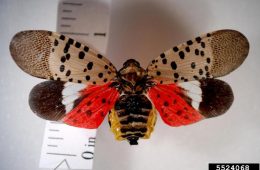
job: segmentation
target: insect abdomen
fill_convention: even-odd
[[[147,97],[143,95],[138,95],[135,94],[131,95],[122,95],[117,101],[114,108],[110,113],[109,117],[109,121],[111,126],[111,129],[114,134],[116,139],[118,140],[122,140],[127,139],[131,145],[136,145],[139,138],[141,138],[148,139],[154,127],[156,119],[156,112],[151,103]]]

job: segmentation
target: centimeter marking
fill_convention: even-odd
[[[65,138],[59,137],[48,137],[48,139],[55,140],[63,140]]]
[[[90,34],[88,33],[73,32],[65,32],[63,31],[59,33],[69,35],[76,35],[87,36]]]
[[[74,17],[61,17],[62,20],[76,20],[76,18]]]
[[[73,10],[64,9],[63,8],[62,12],[67,13],[73,12],[71,11]]]
[[[60,122],[47,121],[45,131],[40,163],[40,168],[45,168],[58,169],[62,168],[71,169],[92,169],[92,165],[94,156],[96,130],[90,130],[68,126]],[[108,39],[107,34],[109,26],[109,6],[110,0],[61,0],[58,9],[58,14],[57,31],[62,34],[66,35],[80,42],[93,45],[99,52],[105,53],[107,41]],[[94,18],[96,22],[92,22]]]
[[[58,153],[52,153],[48,152],[45,154],[55,155],[68,156],[78,156],[76,154],[72,154]]]
[[[64,2],[61,4],[65,5],[78,6],[82,6],[84,4],[80,3],[68,2]]]
[[[80,19],[82,18],[77,17],[77,15],[75,14],[78,9],[78,7],[84,6],[84,2],[80,3],[74,2],[62,2],[61,7],[62,5],[64,9],[61,10],[61,17],[59,21],[60,23],[58,27],[58,30],[60,30],[60,33],[63,34],[71,36],[75,35],[78,36],[87,36],[102,37],[106,37],[108,33],[104,32],[86,32],[85,30],[92,30],[90,29],[85,29],[84,31],[76,31],[74,30],[79,30],[75,28],[75,22],[79,23],[85,21]],[[92,25],[91,23],[90,25]],[[94,44],[96,44],[95,42]],[[98,14],[98,11],[97,12]],[[71,31],[72,30],[74,31]]]
[[[57,129],[49,129],[49,131],[54,132],[59,132],[61,130]]]

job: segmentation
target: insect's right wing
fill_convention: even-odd
[[[165,123],[171,126],[178,126],[191,124],[207,118],[215,117],[223,114],[229,109],[232,104],[234,99],[232,89],[228,84],[223,81],[216,79],[205,79],[195,82],[190,82],[179,84],[158,84],[152,87],[148,91],[148,96],[152,101],[155,107],[160,114],[162,118]]]
[[[116,88],[112,87],[110,82],[103,85],[88,85],[57,81],[45,81],[35,86],[31,91],[29,99],[29,103],[32,110],[35,114],[44,119],[49,120],[57,121],[61,121],[69,125],[78,127],[87,128],[97,128],[102,122],[108,111],[112,109],[119,95],[119,93]]]
[[[163,53],[158,57],[153,60],[150,64],[147,69],[148,75],[150,76],[162,84],[178,83],[183,82],[195,80],[199,80],[205,78],[212,78],[224,76],[239,67],[243,62],[247,56],[249,51],[249,43],[247,39],[244,35],[237,31],[233,30],[220,30],[218,31],[212,32],[198,37],[194,39],[174,47]]]

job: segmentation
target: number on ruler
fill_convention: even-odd
[[[83,159],[85,159],[89,160],[94,158],[94,154],[93,151],[92,151],[86,150],[88,151],[84,151],[81,155]],[[88,145],[87,144],[88,148],[91,147],[93,147],[94,149],[95,145],[95,137],[90,137],[89,136]]]

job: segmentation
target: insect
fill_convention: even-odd
[[[88,45],[84,45],[68,37],[53,32],[41,30],[30,30],[17,33],[13,38],[10,44],[10,52],[17,65],[24,71],[30,75],[48,80],[35,86],[30,93],[29,102],[32,111],[42,118],[54,121],[61,121],[69,125],[84,128],[98,128],[107,114],[110,127],[117,140],[127,140],[130,145],[137,145],[139,138],[148,139],[154,128],[156,120],[156,110],[158,111],[162,119],[167,125],[175,127],[194,123],[204,119],[218,116],[224,114],[230,107],[234,99],[231,87],[223,81],[214,78],[226,75],[240,66],[248,55],[249,49],[249,43],[246,37],[238,31],[232,30],[220,30],[200,36],[172,48],[152,60],[146,69],[142,68],[139,62],[133,59],[128,59],[118,71],[109,60]]]

